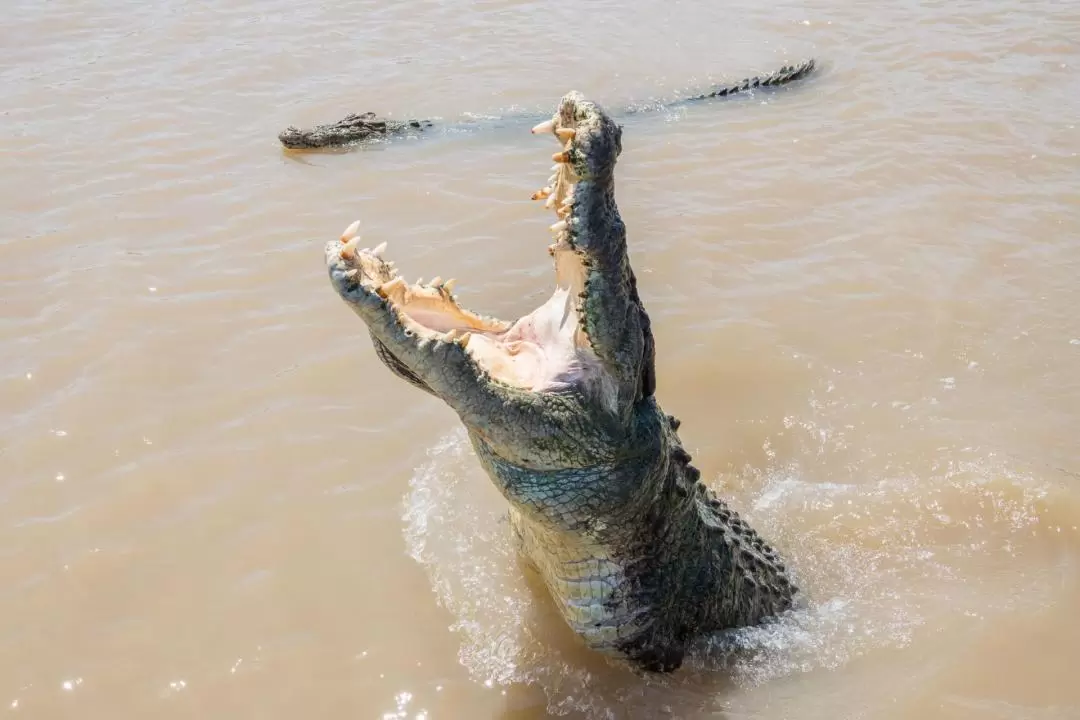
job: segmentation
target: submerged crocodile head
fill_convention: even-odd
[[[488,475],[510,504],[512,525],[521,551],[535,566],[568,624],[591,647],[626,657],[647,669],[670,670],[680,665],[686,645],[699,633],[757,622],[788,607],[794,590],[773,550],[703,486],[677,436],[678,421],[662,412],[655,399],[654,346],[649,320],[638,295],[627,252],[626,233],[615,202],[614,174],[623,132],[603,110],[574,91],[563,98],[553,118],[532,130],[555,138],[560,146],[549,183],[534,195],[553,211],[555,287],[549,300],[514,322],[481,316],[457,304],[452,281],[409,285],[382,256],[386,248],[360,249],[356,222],[325,248],[329,274],[336,291],[366,324],[378,356],[395,374],[443,400],[458,414]]]
[[[278,134],[279,141],[288,149],[301,150],[309,150],[343,146],[389,135],[427,128],[431,126],[430,121],[397,121],[380,118],[372,112],[358,114],[351,114],[337,122],[318,125],[305,129],[290,126]]]

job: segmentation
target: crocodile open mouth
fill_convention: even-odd
[[[550,229],[556,240],[548,249],[555,266],[555,287],[550,299],[514,323],[481,315],[462,307],[453,292],[455,281],[437,277],[428,282],[407,283],[392,263],[383,259],[386,243],[372,249],[360,248],[359,220],[343,231],[338,248],[339,258],[329,258],[342,272],[340,276],[351,287],[339,288],[339,292],[375,295],[382,301],[378,311],[386,313],[420,347],[452,342],[462,347],[485,374],[504,384],[537,392],[559,389],[576,382],[597,363],[583,329],[580,315],[586,275],[585,265],[571,241],[570,225],[574,222],[574,193],[579,179],[570,160],[577,130],[564,119],[558,128],[552,119],[533,128],[532,133],[553,136],[561,148],[551,157],[555,163],[546,185],[531,196],[556,215]],[[415,374],[408,371],[408,362],[376,339],[376,348],[383,360],[414,384],[425,385]]]

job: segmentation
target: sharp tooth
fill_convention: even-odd
[[[454,328],[444,333],[443,338],[445,342],[453,342],[463,333],[459,328]]]
[[[360,225],[360,221],[356,220],[345,229],[341,236],[341,240],[344,244],[357,236]]]
[[[461,347],[466,348],[472,336],[472,332],[465,332],[456,340]]]
[[[376,291],[381,297],[386,298],[392,293],[400,291],[403,295],[405,282],[400,278],[395,278],[388,281],[379,286]]]
[[[567,223],[565,220],[561,220],[550,226],[550,230],[554,232],[561,232],[567,228]]]
[[[554,185],[558,179],[558,174],[552,174],[554,175],[550,176],[547,182],[548,185]]]
[[[419,277],[415,283],[416,286],[423,286],[424,282],[422,277]]]
[[[550,196],[545,203],[545,208],[550,209],[554,207],[555,201],[555,196]]]
[[[551,166],[550,170],[555,172],[557,173],[561,171],[562,167],[560,164],[556,164],[552,166]]]
[[[560,128],[555,131],[560,140],[565,142],[574,138],[576,134],[576,130],[572,128]]]
[[[376,247],[370,252],[376,257],[381,257],[387,248],[387,243],[383,242]]]
[[[569,163],[569,151],[561,151],[563,152],[556,153],[552,155],[552,160],[557,163]]]
[[[342,248],[340,254],[341,258],[346,260],[355,259],[357,246],[361,239],[357,237],[353,237],[344,243],[346,244]]]
[[[565,205],[561,206],[556,212],[560,218],[564,218],[569,215],[570,211],[569,207]]]
[[[554,128],[554,124],[553,120],[548,120],[533,127],[530,131],[534,134],[543,134],[552,132]]]
[[[441,276],[437,276],[431,280],[430,285],[437,288],[442,284],[442,280]]]
[[[443,287],[447,293],[451,292],[456,283],[456,279],[452,278],[443,283]]]
[[[567,194],[564,198],[561,204],[563,206],[568,206],[572,205],[573,201],[573,195]]]
[[[549,186],[547,186],[535,192],[531,197],[532,200],[537,200],[547,198],[552,192],[552,188]]]

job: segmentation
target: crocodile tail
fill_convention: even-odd
[[[718,88],[710,92],[689,98],[691,100],[700,100],[726,96],[762,87],[775,87],[791,83],[806,76],[814,70],[816,61],[812,58],[794,65],[786,65],[778,70],[769,74],[745,79],[739,83]]]

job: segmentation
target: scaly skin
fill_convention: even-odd
[[[322,125],[318,125],[306,130],[290,126],[278,135],[280,142],[287,148],[294,150],[307,150],[343,146],[373,138],[419,131],[432,126],[431,121],[397,121],[378,118],[373,112],[359,114],[350,114],[338,122]]]
[[[433,122],[426,120],[397,121],[380,118],[373,111],[362,114],[351,114],[338,122],[313,126],[307,130],[291,126],[277,135],[284,148],[296,151],[330,148],[359,144],[370,140],[413,133],[432,128]],[[810,74],[815,67],[815,61],[810,59],[795,65],[786,66],[770,74],[744,79],[741,83],[715,88],[709,92],[681,100],[674,104],[724,97],[761,88],[772,88],[792,83]]]
[[[729,86],[717,88],[707,93],[688,98],[688,100],[700,100],[727,96],[763,87],[775,87],[791,83],[808,75],[815,67],[815,59],[810,59],[795,65],[785,66],[774,72],[767,75],[745,79],[741,83]]]
[[[571,287],[566,311],[574,312],[578,369],[563,381],[532,390],[495,377],[481,362],[482,338],[509,337],[511,323],[469,314],[452,303],[456,329],[438,333],[420,326],[409,313],[420,307],[407,293],[425,294],[430,303],[450,303],[451,292],[441,280],[407,289],[378,249],[358,249],[355,224],[325,248],[330,281],[340,296],[366,324],[380,358],[394,373],[448,403],[464,424],[481,465],[510,505],[511,526],[519,549],[538,571],[565,621],[590,648],[625,659],[647,671],[673,671],[681,665],[688,645],[704,633],[756,624],[791,608],[796,590],[776,552],[706,487],[678,438],[678,420],[664,413],[655,396],[654,341],[628,256],[626,232],[615,201],[614,170],[621,149],[622,129],[599,107],[574,92],[565,95],[553,119],[533,131],[555,134],[564,144],[553,181],[538,197],[557,197],[563,222],[555,224],[556,299],[562,287]]]

